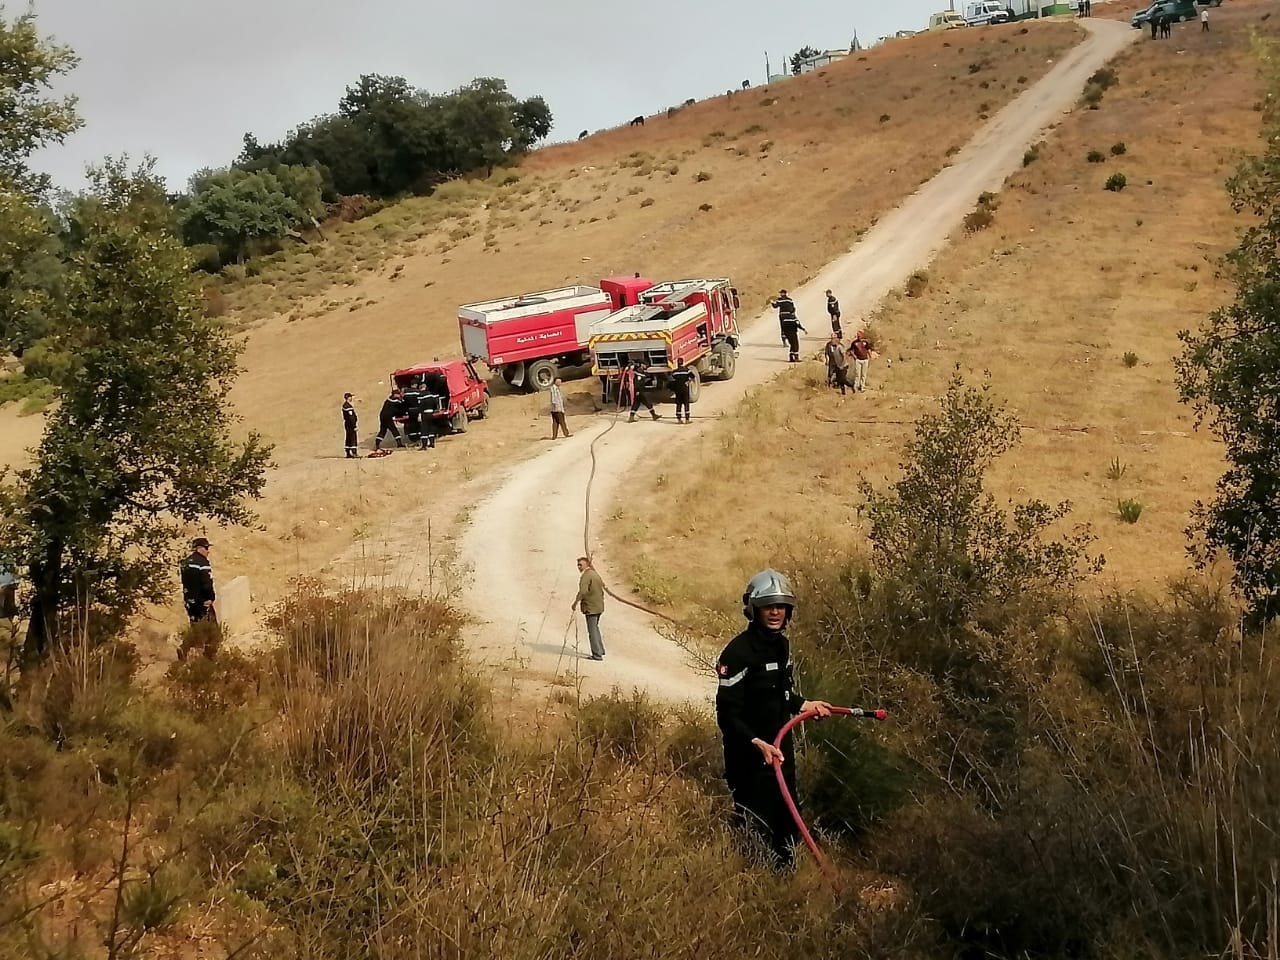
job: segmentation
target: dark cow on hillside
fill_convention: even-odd
[[[588,130],[583,130],[578,136],[577,140],[582,140],[588,136]]]
[[[687,107],[693,106],[696,102],[696,99],[690,98],[684,102],[684,106]]]
[[[742,89],[746,89],[750,88],[750,84],[749,80],[745,79],[742,82]]]
[[[629,125],[633,127],[636,126],[645,126],[645,119],[643,115],[639,115],[641,116],[637,116],[631,120]]]

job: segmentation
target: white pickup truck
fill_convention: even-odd
[[[1008,9],[998,0],[978,0],[967,4],[965,8],[964,19],[971,26],[980,26],[1007,22],[1011,20],[1011,15]]]

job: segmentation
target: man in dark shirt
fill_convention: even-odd
[[[395,437],[398,446],[404,448],[405,443],[395,419],[403,415],[404,407],[401,391],[396,387],[384,402],[380,411],[379,423],[380,429],[375,439],[375,450],[380,450],[382,441],[388,433]]]
[[[788,343],[787,329],[786,325],[788,321],[795,320],[797,315],[794,301],[791,299],[784,288],[773,301],[772,306],[778,310],[781,340],[784,344]]]
[[[358,415],[352,402],[353,395],[345,392],[342,407],[342,413],[345,436],[345,454],[347,459],[358,458],[358,442],[357,433]]]
[[[183,562],[180,568],[184,604],[191,624],[206,620],[216,620],[214,605],[216,597],[209,558],[210,543],[206,538],[200,537],[192,541],[192,553]]]
[[[693,369],[687,366],[685,361],[682,357],[678,362],[677,367],[669,376],[670,385],[675,396],[675,414],[677,423],[690,423],[690,412],[691,392],[698,375]]]
[[[743,595],[744,614],[751,624],[724,648],[717,665],[716,715],[723,739],[725,776],[734,801],[735,822],[756,831],[768,842],[778,865],[791,865],[794,856],[792,847],[798,832],[780,792],[773,769],[779,763],[792,798],[796,796],[794,744],[790,733],[782,742],[781,751],[772,744],[779,731],[792,716],[813,709],[821,717],[831,716],[830,704],[824,701],[807,701],[794,688],[793,671],[785,629],[795,608],[795,596],[786,576],[768,568],[751,578]]]

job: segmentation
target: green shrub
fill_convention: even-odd
[[[987,228],[994,222],[994,214],[989,207],[980,205],[964,217],[963,224],[965,231],[969,233],[974,233]]]
[[[1141,503],[1132,499],[1122,499],[1117,502],[1117,510],[1119,518],[1124,522],[1130,524],[1136,523],[1142,514],[1143,508]]]
[[[1127,186],[1127,180],[1124,174],[1118,172],[1111,175],[1104,184],[1104,189],[1113,192],[1120,192]]]
[[[927,288],[929,281],[929,276],[926,270],[916,270],[908,279],[905,289],[906,295],[911,298],[917,298],[921,296]]]
[[[1103,163],[1106,159],[1106,155],[1100,151],[1096,150],[1091,150],[1087,155],[1087,162],[1092,164]]]
[[[880,115],[879,120],[881,124],[887,123],[891,120],[891,116],[887,113]]]
[[[1083,102],[1091,109],[1097,109],[1103,98],[1105,92],[1104,88],[1090,82],[1084,89],[1082,97]]]
[[[658,746],[662,727],[663,711],[653,704],[643,692],[634,689],[626,698],[616,689],[608,695],[589,699],[580,706],[577,713],[579,739],[622,760],[635,763]]]
[[[1116,456],[1111,462],[1106,473],[1107,480],[1118,481],[1124,477],[1127,471],[1127,465]]]
[[[710,212],[713,208],[712,204],[707,203],[703,203],[699,205],[699,211],[704,212]]]
[[[1027,167],[1040,158],[1040,145],[1036,144],[1024,152],[1022,163],[1023,167]]]
[[[1119,83],[1118,76],[1113,68],[1109,67],[1103,67],[1098,70],[1088,78],[1088,83],[1097,86],[1104,91]]]
[[[1126,351],[1122,357],[1122,362],[1126,368],[1133,368],[1139,363],[1139,357],[1134,351]]]
[[[1117,142],[1111,146],[1110,153],[1114,156],[1122,156],[1127,152],[1127,148],[1125,142]]]

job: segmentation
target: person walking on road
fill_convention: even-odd
[[[869,362],[872,356],[872,350],[871,345],[864,332],[860,329],[851,344],[849,352],[853,353],[855,373],[852,385],[856,392],[865,392]]]
[[[629,422],[635,422],[638,409],[642,405],[647,408],[653,420],[661,420],[661,415],[656,412],[652,403],[645,393],[641,375],[632,361],[626,360],[621,370],[619,388],[619,405],[630,402]]]
[[[826,290],[827,306],[832,332],[834,336],[842,338],[841,315],[840,305],[838,300],[834,295],[831,289]]]
[[[781,340],[784,345],[788,343],[786,322],[796,319],[796,305],[784,288],[771,304],[778,312]]]
[[[549,404],[552,423],[552,440],[558,439],[559,433],[562,429],[566,438],[572,436],[567,425],[564,406],[564,398],[562,390],[562,378],[555,377],[549,391]]]
[[[842,396],[847,395],[846,390],[854,385],[849,381],[848,370],[848,354],[840,338],[833,335],[826,348],[829,384],[839,389]]]
[[[1151,39],[1157,39],[1157,32],[1161,25],[1161,19],[1153,16],[1149,21],[1151,32]]]
[[[403,415],[404,407],[401,391],[396,387],[384,402],[380,411],[379,419],[380,429],[375,439],[375,451],[380,450],[383,441],[388,433],[395,437],[398,446],[402,448],[406,445],[396,420]]]
[[[191,624],[207,620],[216,621],[215,604],[216,596],[209,557],[210,543],[206,538],[200,537],[192,541],[192,553],[181,563],[180,572],[184,605]]]
[[[1202,32],[1209,32],[1209,12],[1207,6],[1201,10],[1200,17],[1202,28]]]
[[[342,408],[342,413],[345,436],[344,441],[346,459],[358,458],[358,438],[357,434],[358,414],[352,402],[353,397],[352,393],[345,393]]]
[[[690,408],[692,384],[697,375],[693,369],[688,367],[682,357],[677,363],[677,367],[669,376],[670,385],[675,396],[675,414],[677,423],[690,423]]]
[[[814,709],[819,717],[831,716],[831,705],[825,701],[808,701],[796,690],[786,630],[795,608],[796,598],[788,578],[774,569],[765,569],[751,578],[742,597],[743,612],[750,625],[724,648],[717,662],[716,717],[722,736],[726,780],[733,799],[735,825],[758,833],[771,848],[775,866],[788,867],[794,863],[793,845],[799,833],[781,795],[773,769],[779,764],[790,793],[796,797],[794,741],[789,733],[779,749],[772,744],[779,731],[792,716]]]
[[[596,661],[602,661],[606,655],[600,631],[599,622],[604,610],[604,585],[601,577],[594,569],[590,559],[584,556],[577,559],[577,568],[581,574],[577,595],[570,608],[576,611],[580,608],[585,619],[591,652],[590,659]]]

